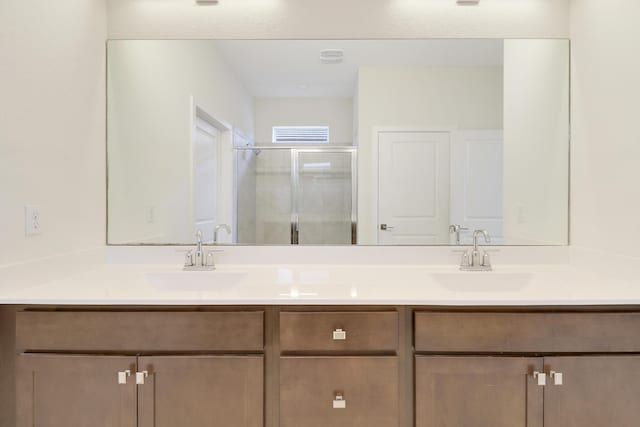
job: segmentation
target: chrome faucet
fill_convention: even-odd
[[[215,265],[213,257],[213,251],[204,251],[202,248],[202,231],[197,229],[196,236],[196,245],[195,253],[192,249],[188,251],[185,256],[185,262],[183,270],[190,271],[208,271],[215,270]]]
[[[473,234],[473,247],[471,251],[467,251],[463,254],[460,269],[464,271],[491,271],[492,269],[489,254],[485,251],[479,250],[478,237],[483,236],[486,244],[491,242],[489,234],[486,230],[475,230]]]
[[[450,235],[455,233],[456,239],[456,245],[460,245],[461,243],[460,234],[461,236],[461,231],[467,231],[468,229],[458,224],[454,224],[449,226],[449,231]]]
[[[213,240],[214,244],[218,244],[218,234],[221,229],[225,230],[228,234],[231,234],[231,228],[226,224],[220,224],[215,227],[213,235]]]

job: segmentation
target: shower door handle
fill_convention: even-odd
[[[299,244],[299,217],[297,214],[292,217],[291,228],[291,244],[295,245]]]

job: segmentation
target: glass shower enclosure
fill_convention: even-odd
[[[236,229],[237,243],[246,244],[342,245],[357,244],[357,151],[355,147],[266,147],[248,146],[236,148]]]

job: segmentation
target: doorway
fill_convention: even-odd
[[[315,148],[250,146],[235,148],[239,152],[251,152],[255,157],[255,181],[245,176],[237,177],[237,181],[255,182],[255,203],[250,207],[247,198],[238,194],[237,223],[248,223],[241,215],[255,215],[255,241],[238,243],[311,245],[345,245],[356,244],[357,210],[357,153],[355,147],[327,147]],[[246,156],[236,156],[240,159]],[[242,168],[246,174],[247,168]]]

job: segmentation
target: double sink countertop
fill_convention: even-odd
[[[462,272],[454,265],[349,265],[315,264],[267,265],[221,265],[213,272],[184,272],[178,264],[103,264],[77,272],[70,272],[52,279],[29,283],[6,279],[0,285],[0,304],[33,305],[336,305],[409,305],[432,306],[553,306],[640,305],[640,287],[638,281],[618,278],[570,265],[494,265],[493,272]]]

